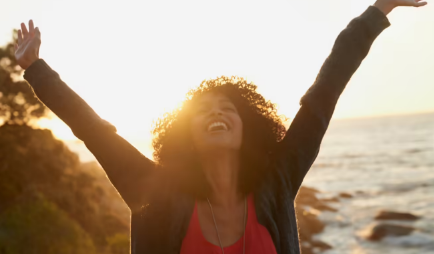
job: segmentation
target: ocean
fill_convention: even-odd
[[[319,216],[321,220],[326,222],[325,231],[317,236],[322,240],[332,245],[333,249],[324,253],[329,254],[341,253],[362,254],[380,253],[387,254],[411,254],[434,253],[434,114],[421,114],[417,115],[396,116],[332,121],[323,141],[318,157],[305,179],[304,184],[321,190],[323,196],[336,196],[337,193],[344,192],[351,194],[354,198],[344,199],[334,207],[338,209],[337,213],[324,212]],[[420,220],[411,223],[395,222],[401,225],[409,225],[418,229],[408,236],[396,237],[389,237],[379,242],[369,242],[362,237],[362,233],[367,226],[374,222],[374,218],[379,210],[387,210],[408,212],[421,216]]]
[[[339,211],[335,212],[319,212],[319,218],[327,225],[322,233],[314,236],[332,245],[333,249],[322,253],[327,254],[372,254],[376,253],[389,254],[434,254],[434,113],[423,114],[352,119],[332,120],[323,141],[319,155],[304,181],[304,185],[318,189],[321,197],[334,197],[343,192],[351,194],[352,198],[340,199],[339,203],[329,203]],[[368,226],[375,222],[374,217],[381,210],[388,210],[411,213],[420,216],[419,220],[412,222],[392,221],[391,223],[411,226],[416,229],[411,235],[396,237],[387,237],[378,242],[370,242],[363,237],[364,231]],[[83,161],[94,160],[93,156],[88,152],[82,143],[74,142],[67,142],[68,146],[74,151],[78,153]],[[147,144],[141,144],[142,148],[150,146]]]

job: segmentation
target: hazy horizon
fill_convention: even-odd
[[[354,122],[361,122],[363,126],[366,126],[366,121],[374,121],[375,124],[379,122],[376,120],[383,121],[388,121],[390,120],[395,121],[396,119],[408,117],[416,117],[420,115],[430,115],[434,116],[434,112],[429,112],[413,114],[404,114],[398,115],[378,116],[362,117],[352,118],[346,118],[332,119],[330,125],[329,129],[325,136],[326,140],[330,134],[330,129],[333,131],[334,128],[341,123],[345,125],[354,126]],[[134,146],[142,153],[149,158],[153,159],[152,137],[149,132],[149,135],[144,135],[140,137],[133,137],[129,136],[121,135]],[[75,138],[71,139],[63,140],[72,151],[76,152],[80,155],[80,159],[84,162],[95,161],[94,157],[88,149],[84,146],[83,142]],[[432,139],[434,140],[434,135],[427,137],[427,140]]]
[[[77,139],[73,134],[69,127],[65,124],[58,118],[55,115],[54,118],[50,120],[46,118],[41,119],[36,125],[43,128],[47,128],[51,130],[56,137],[62,140],[67,141],[73,141]],[[381,115],[360,116],[350,117],[332,118],[331,122],[332,121],[357,120],[369,119],[376,118],[384,118],[406,116],[417,115],[421,115],[428,114],[426,115],[434,114],[434,110],[432,111],[419,112],[405,113],[407,112],[395,114]],[[120,135],[127,139],[132,140],[137,140],[144,141],[152,139],[150,132],[152,128],[151,124],[146,131],[144,130],[141,131],[141,135],[136,136],[125,134],[120,133]],[[288,127],[292,120],[292,116],[286,124],[285,122],[285,126]]]

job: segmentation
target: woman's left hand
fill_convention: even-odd
[[[377,0],[377,2],[373,5],[378,8],[386,15],[391,12],[394,8],[401,6],[419,7],[424,6],[428,3],[427,2],[422,0]]]

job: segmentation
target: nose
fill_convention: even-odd
[[[222,110],[218,107],[213,107],[212,112],[211,110],[211,115],[218,116],[222,116],[223,114]]]

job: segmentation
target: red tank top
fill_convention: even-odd
[[[255,209],[253,195],[249,195],[247,200],[248,204],[248,215],[245,232],[245,254],[277,254],[273,241],[267,229],[258,222]],[[222,254],[220,246],[215,245],[207,241],[203,235],[200,226],[197,210],[197,204],[196,202],[194,209],[185,238],[184,238],[181,249],[181,254],[200,254],[204,253],[209,254]],[[243,254],[243,236],[237,242],[230,246],[224,247],[225,254]]]

